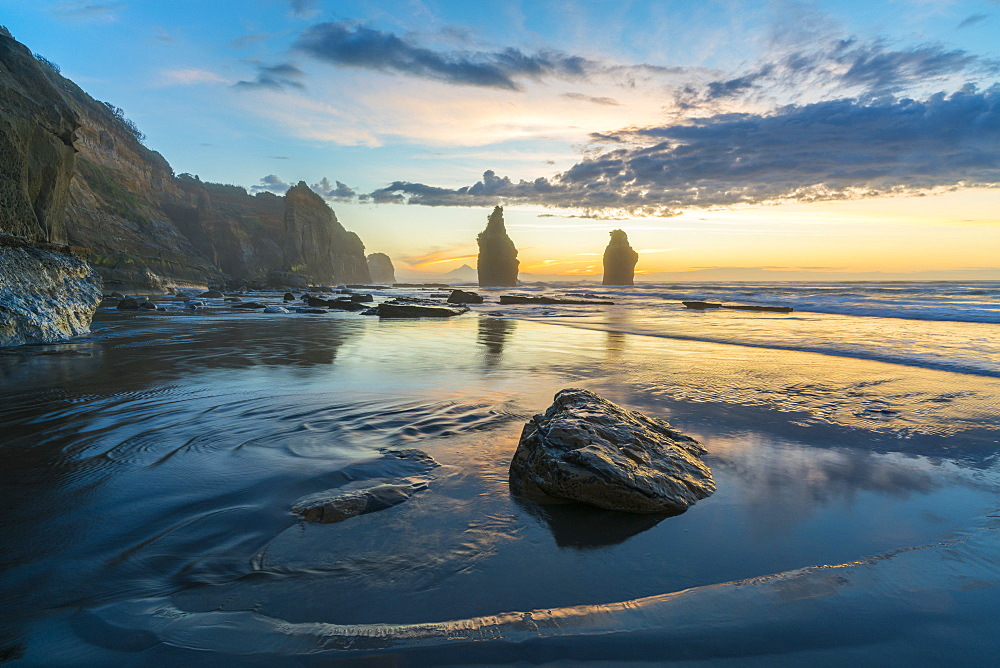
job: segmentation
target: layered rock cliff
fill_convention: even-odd
[[[505,228],[502,207],[497,206],[488,218],[487,226],[478,236],[479,251],[477,268],[480,286],[516,286],[519,262],[517,258],[517,251]]]
[[[66,243],[90,249],[90,260],[109,288],[124,291],[164,291],[168,286],[257,281],[306,265],[316,272],[306,277],[313,282],[369,282],[364,247],[357,235],[345,230],[321,198],[296,191],[290,199],[265,192],[252,196],[242,187],[208,183],[188,174],[175,175],[166,159],[143,145],[143,135],[118,107],[95,99],[60,74],[57,68],[0,31],[0,231],[36,240]]]
[[[80,123],[79,117],[69,105],[65,103],[46,75],[45,70],[26,47],[0,30],[0,231],[27,239],[39,241],[64,241],[66,236],[62,224],[66,207],[69,183],[75,167],[74,134]]]
[[[638,254],[630,245],[626,233],[621,229],[610,231],[610,240],[603,257],[604,272],[603,285],[634,285],[634,269],[638,260]]]
[[[376,283],[392,283],[396,282],[394,271],[394,267],[389,256],[383,253],[372,253],[367,256],[367,261],[371,280]]]
[[[357,234],[347,231],[338,221],[335,214],[321,197],[308,187],[306,183],[301,181],[286,192],[284,214],[285,232],[284,262],[292,272],[306,274],[318,283],[370,283],[371,279],[364,251],[364,246]]]

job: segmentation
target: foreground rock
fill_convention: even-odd
[[[614,510],[642,513],[677,512],[712,494],[716,488],[710,469],[699,459],[706,451],[697,441],[672,429],[667,422],[624,409],[584,389],[564,389],[555,396],[554,402],[544,414],[534,416],[525,426],[510,467],[511,484],[527,491],[537,489],[546,494]]]
[[[404,502],[414,494],[427,488],[427,483],[422,481],[414,482],[404,481],[392,482],[370,481],[357,481],[339,488],[311,495],[299,500],[292,508],[292,512],[308,522],[325,523],[334,523],[363,514],[384,510]]]
[[[621,228],[610,232],[610,241],[604,252],[603,261],[604,270],[603,285],[634,285],[634,269],[639,257],[637,252],[632,248],[628,241],[627,235]]]
[[[100,278],[84,259],[71,253],[53,249],[49,244],[39,247],[4,245],[4,237],[0,239],[0,346],[11,346],[29,343],[54,343],[88,332],[91,320],[102,298],[102,286]]]
[[[367,262],[370,275],[372,281],[378,283],[395,283],[394,267],[389,256],[383,253],[372,253],[367,256]]]
[[[502,207],[497,206],[489,217],[487,226],[478,236],[479,255],[477,263],[479,286],[516,286],[519,262],[517,258],[517,251],[512,240],[507,235],[504,223]]]
[[[360,515],[390,508],[404,502],[415,494],[426,489],[433,476],[428,474],[440,465],[425,452],[415,449],[387,449],[382,451],[383,458],[346,469],[343,473],[355,479],[340,487],[309,495],[298,500],[290,510],[307,522],[334,523]]]
[[[468,311],[468,307],[449,307],[415,303],[408,303],[394,300],[379,304],[376,308],[378,316],[382,318],[412,318],[435,317],[451,317],[459,315]]]
[[[458,289],[451,292],[447,299],[448,303],[463,304],[482,304],[484,301],[484,297],[475,292],[469,292]]]
[[[568,305],[614,305],[613,301],[589,299],[589,300],[553,298],[549,297],[543,297],[512,295],[503,295],[499,297],[500,304],[536,304],[555,305],[559,304]]]

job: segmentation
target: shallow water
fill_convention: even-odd
[[[2,652],[29,663],[155,665],[258,661],[266,666],[316,655],[328,660],[381,651],[419,663],[541,661],[567,656],[653,661],[681,632],[672,620],[691,601],[711,600],[718,585],[930,545],[902,569],[903,559],[876,560],[874,587],[896,602],[912,591],[946,591],[953,601],[933,619],[966,658],[986,657],[991,645],[977,641],[957,600],[986,616],[998,601],[995,530],[987,517],[999,514],[1000,379],[854,358],[581,328],[578,318],[537,322],[471,314],[447,321],[382,321],[350,314],[275,316],[253,313],[122,313],[103,309],[88,340],[0,356],[2,572]],[[585,386],[616,402],[663,418],[704,442],[719,491],[679,516],[631,516],[569,504],[541,505],[511,495],[506,470],[524,420],[547,407],[558,388]],[[356,479],[426,475],[430,487],[400,506],[330,525],[300,524],[288,510],[300,497]],[[731,641],[747,631],[737,621],[721,622],[747,589],[724,585],[726,601],[697,613],[717,637],[710,643],[689,627],[685,641],[705,649],[688,660],[765,657],[788,650],[787,614],[779,604],[757,606],[756,645],[742,653]],[[846,594],[818,596],[824,604],[796,603],[817,620],[795,649],[833,664],[863,646],[825,615],[880,615],[887,630],[913,623],[899,607]],[[399,624],[430,624],[547,609],[561,630],[539,634],[494,618],[416,630]],[[949,550],[954,571],[946,582],[912,580],[911,567],[931,571],[939,549]],[[419,447],[441,465],[428,471],[384,451]],[[607,633],[647,651],[627,651]],[[803,583],[827,577],[810,571]]]

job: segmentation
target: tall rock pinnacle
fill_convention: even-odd
[[[634,268],[638,260],[638,254],[630,245],[626,234],[621,228],[610,232],[611,239],[604,253],[603,260],[604,270],[603,285],[634,285]]]
[[[478,236],[479,253],[477,269],[480,286],[516,286],[519,262],[517,258],[517,251],[512,241],[507,234],[504,223],[502,207],[497,205],[488,219],[487,227]]]

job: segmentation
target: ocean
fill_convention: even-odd
[[[65,344],[7,349],[0,354],[0,588],[0,657],[27,665],[290,665],[364,662],[413,665],[586,662],[713,665],[988,664],[1000,649],[1000,502],[1000,282],[865,283],[592,284],[535,284],[480,291],[488,301],[450,320],[384,320],[354,313],[274,314],[235,311],[217,299],[194,311],[172,298],[157,298],[165,311],[125,312],[102,306],[87,337]],[[661,418],[702,442],[719,491],[677,516],[635,515],[525,499],[508,485],[508,466],[523,425],[565,387],[585,387],[625,407]],[[301,523],[289,510],[302,497],[356,481],[411,475],[427,480],[427,488],[400,505],[333,524]],[[500,305],[497,295],[514,294],[614,301],[611,305]],[[684,308],[682,300],[793,307],[790,313]],[[388,453],[415,448],[438,464],[420,471]],[[397,288],[372,291],[377,297],[442,295],[441,289]],[[280,304],[281,292],[252,298]]]

